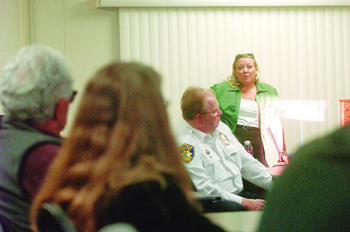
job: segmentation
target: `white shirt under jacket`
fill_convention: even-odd
[[[177,131],[177,141],[181,148],[183,159],[192,181],[198,192],[209,194],[220,195],[223,199],[237,202],[241,204],[243,198],[235,194],[240,193],[243,189],[242,177],[259,186],[266,189],[270,189],[272,180],[271,175],[267,172],[266,167],[245,151],[243,147],[232,134],[230,128],[225,124],[222,121],[213,133],[206,134],[192,127],[185,121]]]

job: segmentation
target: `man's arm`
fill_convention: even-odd
[[[267,171],[266,167],[251,155],[245,151],[244,147],[240,144],[236,137],[231,133],[229,129],[226,125],[222,124],[220,129],[227,135],[230,140],[231,145],[236,149],[233,155],[230,149],[228,153],[227,159],[233,163],[239,166],[242,177],[256,185],[265,189],[269,189],[271,187],[272,177]]]
[[[226,191],[213,183],[207,175],[203,173],[203,169],[202,171],[198,172],[203,174],[197,174],[199,173],[195,174],[190,171],[189,172],[192,180],[194,184],[198,190],[207,194],[219,195],[223,198],[222,199],[236,202],[240,204],[245,208],[250,211],[257,211],[262,210],[265,204],[265,200],[259,199],[250,199],[244,198]]]
[[[205,194],[219,195],[225,200],[234,201],[240,204],[242,203],[242,197],[239,196],[231,193],[223,189],[217,185],[213,183],[211,179],[206,173],[204,168],[196,165],[191,164],[191,167],[187,166],[186,167],[189,173],[191,179],[197,190],[200,192],[207,193]]]
[[[265,166],[246,152],[244,150],[241,154],[242,169],[241,167],[242,177],[245,179],[256,185],[265,189],[270,189],[272,186],[272,177],[268,172]]]

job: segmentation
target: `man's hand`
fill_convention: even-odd
[[[265,200],[257,199],[252,199],[242,198],[242,202],[241,204],[242,206],[250,211],[258,211],[262,210],[266,202]]]

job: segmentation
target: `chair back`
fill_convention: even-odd
[[[0,223],[0,232],[3,232],[4,231],[2,227],[1,222]]]
[[[127,223],[115,223],[106,226],[100,229],[98,232],[138,232],[136,228],[133,226]]]
[[[44,203],[41,207],[38,214],[37,221],[38,228],[40,232],[78,232],[78,231],[74,225],[72,224],[67,216],[60,206],[55,204]]]
[[[2,128],[1,124],[2,126],[2,121],[3,115],[0,115],[0,129]],[[0,232],[1,232],[1,231],[0,230]]]

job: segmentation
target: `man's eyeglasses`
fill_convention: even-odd
[[[214,118],[215,117],[222,111],[219,109],[217,111],[211,112],[204,112],[200,114],[210,114],[208,113],[214,114]]]
[[[73,91],[73,92],[70,98],[70,102],[73,102],[75,97],[77,93],[77,91]]]

